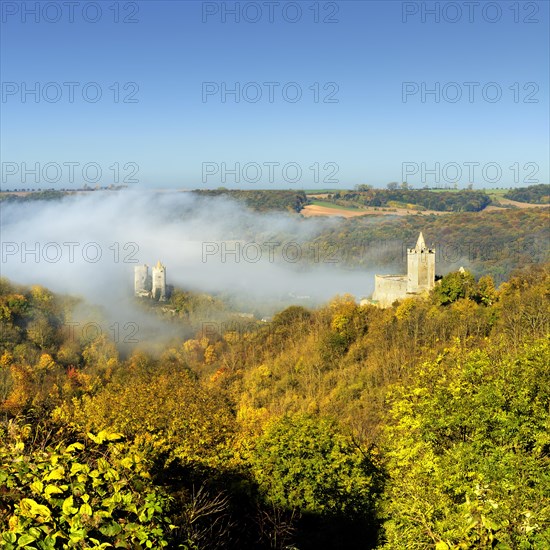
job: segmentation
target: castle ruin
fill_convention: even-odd
[[[135,266],[134,271],[134,293],[136,297],[145,297],[160,301],[166,301],[167,297],[166,272],[166,268],[159,260],[156,265],[152,269],[152,274],[149,274],[149,265],[145,265]]]
[[[435,249],[427,248],[424,239],[422,231],[419,236],[415,248],[407,248],[407,275],[375,275],[375,289],[372,297],[372,301],[381,307],[390,307],[394,301],[423,294],[434,288],[435,284]]]

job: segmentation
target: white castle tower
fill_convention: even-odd
[[[156,266],[152,268],[152,298],[156,300],[162,301],[166,301],[166,269],[159,260],[156,265]]]
[[[415,248],[407,248],[407,275],[375,275],[375,289],[372,297],[372,301],[381,307],[387,307],[391,306],[393,302],[417,295],[421,295],[435,287],[435,249],[427,249],[422,232],[421,232],[418,238]]]
[[[140,297],[150,297],[151,293],[151,280],[149,274],[149,269],[147,265],[142,265],[134,267],[134,286],[135,296]]]
[[[435,285],[435,249],[431,249],[427,248],[424,239],[422,231],[419,236],[415,248],[407,249],[407,261],[408,265],[407,274],[407,293],[412,294],[416,294],[433,289]]]

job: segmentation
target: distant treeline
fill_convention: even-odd
[[[27,190],[23,189],[19,190],[8,190],[0,192],[0,202],[4,201],[9,202],[25,202],[39,200],[58,200],[68,195],[76,193],[85,193],[105,191],[119,191],[128,187],[124,185],[111,185],[107,187],[93,188],[85,186],[83,188],[75,189],[61,189],[57,190],[53,189],[35,190]]]
[[[42,191],[29,192],[28,194],[20,195],[13,193],[0,193],[0,201],[11,202],[26,202],[36,200],[58,200],[70,193],[65,191],[51,190],[46,190]]]
[[[193,190],[194,193],[202,196],[213,197],[225,195],[243,202],[250,208],[257,211],[284,210],[298,212],[308,203],[307,195],[302,191],[292,190],[230,190],[222,188],[213,190]]]
[[[550,184],[537,184],[539,185],[534,185],[523,188],[513,189],[502,196],[507,199],[534,204],[550,204]]]
[[[427,190],[395,189],[397,190],[370,189],[366,191],[343,191],[328,196],[327,200],[343,206],[361,205],[371,207],[403,207],[408,208],[421,207],[429,210],[451,212],[474,212],[481,211],[490,204],[491,200],[489,196],[483,192],[466,190],[462,191],[446,191],[436,192]]]

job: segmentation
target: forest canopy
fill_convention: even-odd
[[[200,196],[209,197],[226,196],[242,202],[248,207],[253,210],[263,212],[273,210],[278,210],[294,212],[300,212],[308,202],[307,196],[303,191],[293,190],[232,190],[221,188],[212,190],[194,190],[193,193]]]
[[[393,207],[402,207],[412,209],[423,209],[446,212],[477,212],[482,210],[490,204],[491,200],[485,192],[468,190],[458,191],[433,191],[421,189],[369,189],[364,191],[343,191],[328,195],[327,200],[343,206]]]
[[[521,188],[513,189],[507,192],[504,196],[504,198],[516,201],[534,204],[550,204],[550,184],[539,184]]]
[[[0,537],[4,548],[126,547],[131,548],[435,548],[543,548],[550,545],[550,490],[549,389],[550,267],[547,263],[517,272],[499,286],[487,275],[477,279],[468,272],[449,272],[432,293],[421,298],[404,300],[387,309],[358,304],[351,296],[341,296],[314,310],[292,305],[267,322],[239,328],[227,325],[172,341],[155,354],[145,341],[123,356],[108,333],[91,338],[68,330],[77,300],[37,286],[28,288],[3,280],[0,285],[0,387],[2,418],[0,425]]]

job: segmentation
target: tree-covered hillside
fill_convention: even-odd
[[[38,191],[26,193],[21,195],[7,192],[0,193],[0,202],[22,202],[37,201],[48,200],[46,201],[55,200],[59,200],[70,194],[69,192],[54,190],[45,190],[41,191]]]
[[[512,189],[502,196],[505,198],[521,202],[536,204],[550,204],[550,184],[541,184],[537,185],[534,185],[523,188]]]
[[[396,189],[392,190],[374,189],[369,189],[364,191],[345,191],[329,194],[325,200],[344,206],[394,207],[402,207],[412,209],[423,209],[446,212],[475,212],[480,211],[490,204],[491,200],[485,192],[468,190],[455,192],[449,191],[440,191],[436,192],[422,189]]]
[[[549,215],[542,209],[511,210],[488,212],[482,214],[474,213],[449,214],[445,216],[426,215],[415,215],[383,219],[364,217],[343,220],[320,233],[305,249],[311,251],[311,261],[330,258],[338,263],[350,266],[384,266],[398,273],[404,269],[406,246],[414,246],[420,230],[424,233],[428,246],[436,246],[438,273],[445,273],[451,268],[465,266],[477,275],[490,274],[499,282],[507,279],[513,270],[536,263],[545,262],[550,259],[548,241]]]
[[[91,336],[70,330],[76,300],[36,287],[21,287],[4,280],[0,286],[1,341],[0,346],[0,538],[4,548],[214,548],[436,548],[547,548],[550,544],[549,391],[550,265],[519,271],[497,289],[489,275],[476,280],[470,273],[449,273],[428,297],[405,300],[384,310],[341,296],[315,311],[293,306],[278,313],[269,324],[211,325],[184,340],[174,339],[155,355],[144,341],[123,359],[109,334]]]
[[[273,210],[278,210],[294,212],[299,212],[308,203],[308,199],[303,191],[293,190],[231,190],[222,188],[213,190],[194,190],[193,193],[206,197],[227,196],[236,200],[241,201],[248,207],[254,210],[262,212]]]

